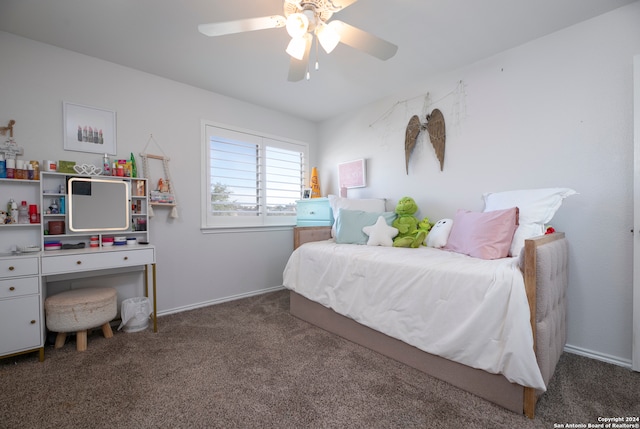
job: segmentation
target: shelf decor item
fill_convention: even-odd
[[[103,173],[103,169],[90,164],[74,164],[71,170],[77,174],[83,175],[94,176],[100,175]],[[62,171],[59,167],[59,172],[65,172],[67,171]]]
[[[74,161],[69,161],[59,160],[58,163],[57,171],[63,173],[75,174],[77,171],[75,170],[76,162]]]
[[[163,206],[167,207],[171,207],[171,211],[169,215],[172,218],[178,218],[177,205],[175,194],[173,190],[171,177],[169,169],[169,164],[170,158],[166,156],[157,142],[151,134],[143,151],[139,154],[142,160],[143,177],[150,179],[150,172],[148,160],[153,159],[162,161],[164,170],[164,178],[159,178],[157,189],[153,190],[149,190],[149,204],[148,211],[149,217],[154,216],[153,207]],[[146,153],[148,147],[151,142],[155,144],[163,155],[155,155]]]
[[[116,155],[116,112],[100,108],[86,106],[65,102],[63,102],[63,138],[65,150]]]
[[[445,151],[446,136],[445,123],[444,117],[442,113],[439,109],[434,109],[430,114],[426,115],[427,122],[423,124],[417,115],[412,116],[407,126],[405,133],[405,159],[406,173],[408,174],[409,159],[413,150],[417,143],[420,132],[426,129],[440,165],[440,170],[443,171]]]
[[[17,155],[23,155],[24,151],[23,147],[18,147],[14,139],[14,126],[16,121],[12,119],[8,123],[7,127],[0,127],[0,135],[4,135],[9,134],[8,139],[5,141],[0,142],[0,153],[5,160],[12,159],[15,161]],[[1,176],[4,178],[5,176]]]
[[[320,186],[319,181],[317,168],[313,167],[311,171],[311,179],[310,183],[311,187],[311,193],[310,198],[320,198],[321,196]]]

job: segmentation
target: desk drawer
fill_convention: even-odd
[[[0,278],[15,277],[29,275],[38,275],[38,260],[37,256],[32,258],[12,258],[0,260]]]
[[[25,295],[36,294],[39,292],[39,284],[38,277],[25,277],[23,278],[10,279],[4,280],[0,280],[0,299],[16,297]]]
[[[149,264],[154,262],[154,251],[151,247],[146,249],[114,251],[85,254],[59,255],[42,258],[42,275],[70,273],[81,271],[108,269],[131,266],[136,266]]]

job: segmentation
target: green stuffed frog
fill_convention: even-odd
[[[425,233],[425,239],[422,243],[426,245],[426,235],[427,237],[434,224],[430,221],[428,217],[424,217],[421,221],[418,222],[418,228],[417,226],[418,231],[424,231]]]
[[[398,233],[393,242],[393,247],[398,247],[417,248],[423,243],[427,235],[427,231],[418,228],[419,220],[413,215],[418,211],[418,207],[414,199],[410,197],[403,197],[398,202],[395,209],[397,216],[392,225],[394,227],[398,229]]]

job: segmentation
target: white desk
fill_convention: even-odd
[[[40,362],[44,360],[45,317],[43,304],[46,297],[45,288],[47,281],[54,281],[98,276],[138,267],[144,267],[144,295],[149,298],[149,277],[152,276],[153,312],[153,330],[157,333],[156,266],[155,247],[148,245],[128,245],[109,247],[35,252],[26,254],[8,255],[0,255],[0,358],[39,351]]]
[[[101,274],[101,270],[116,271],[123,268],[143,266],[145,271],[144,280],[144,296],[149,297],[149,267],[151,267],[153,303],[153,331],[157,332],[156,270],[155,247],[150,245],[126,245],[107,247],[61,250],[47,251],[41,252],[41,275],[44,283],[61,278],[92,277]]]

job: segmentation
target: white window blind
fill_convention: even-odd
[[[229,227],[283,225],[295,225],[295,201],[301,198],[306,174],[307,145],[276,138],[261,136],[254,133],[205,124],[203,152],[205,158],[203,204],[203,227]]]

